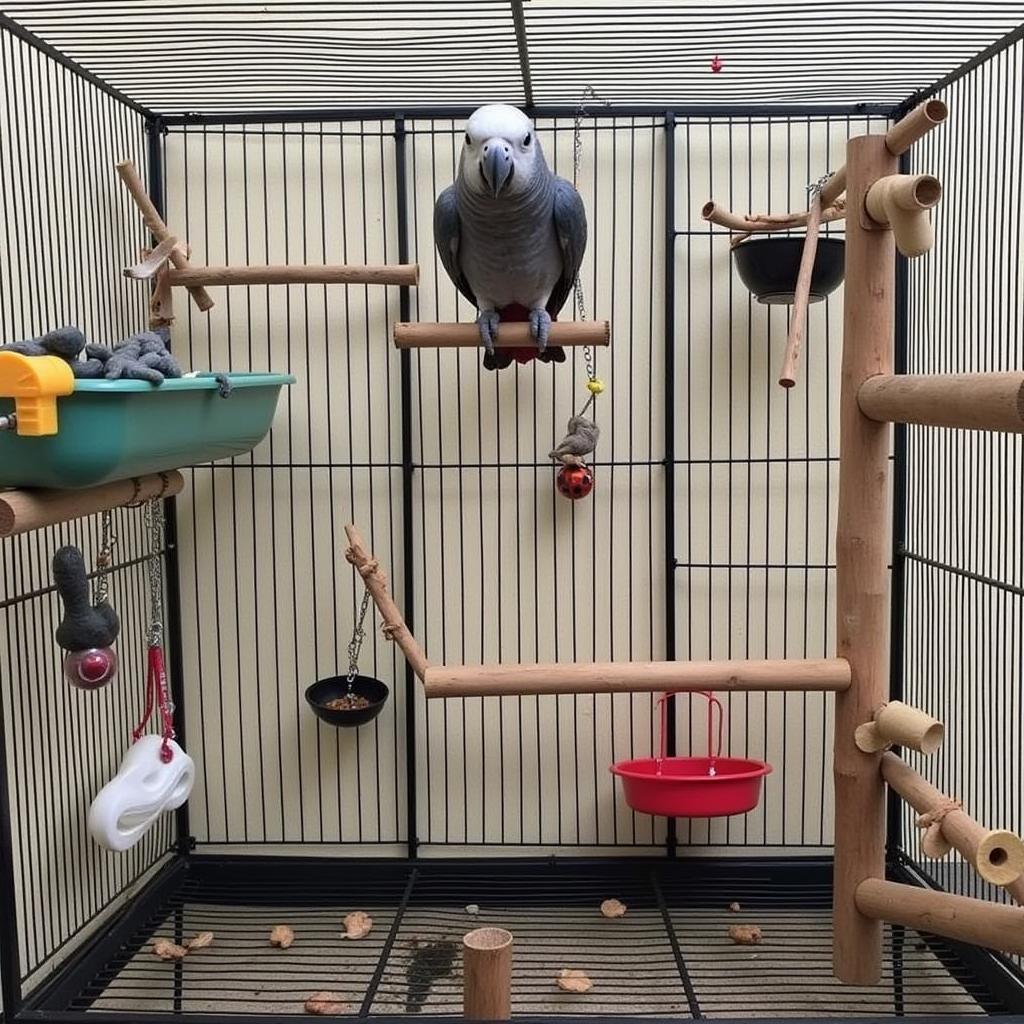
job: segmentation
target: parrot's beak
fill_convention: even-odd
[[[480,164],[481,175],[495,198],[499,196],[502,190],[511,180],[515,168],[510,146],[504,139],[494,138],[486,142]]]

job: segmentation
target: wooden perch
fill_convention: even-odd
[[[932,785],[894,753],[888,752],[882,756],[881,769],[885,782],[919,813],[918,827],[925,830],[921,848],[928,857],[942,858],[954,847],[985,881],[1004,886],[1018,903],[1024,903],[1024,845],[1019,837],[1007,830],[988,830],[967,814],[960,806]]]
[[[944,738],[944,727],[942,723],[919,709],[899,701],[892,701],[875,710],[873,721],[858,726],[855,731],[855,741],[859,749],[867,753],[876,753],[894,745],[905,746],[928,755],[938,750]]]
[[[896,924],[970,944],[1014,954],[1024,954],[1024,908],[1011,906],[869,877],[856,887],[856,906],[859,912],[869,918]]]
[[[360,574],[383,620],[383,631],[388,638],[395,641],[418,677],[422,680],[429,665],[425,655],[407,626],[401,613],[389,593],[386,578],[376,561],[368,551],[356,527],[351,524],[344,526],[349,545],[345,553],[346,558]]]
[[[100,512],[155,497],[170,497],[182,491],[184,481],[181,472],[175,471],[116,481],[85,488],[64,490],[14,490],[0,491],[0,537],[7,537],[88,516]]]
[[[702,209],[702,219],[730,230],[744,233],[744,238],[753,233],[763,233],[787,230],[806,226],[810,217],[810,211],[777,215],[765,214],[738,215],[709,200]],[[823,202],[818,223],[826,223],[846,217],[845,204],[830,205]]]
[[[822,210],[817,194],[812,200],[808,213],[806,232],[791,314],[784,360],[779,380],[780,385],[785,388],[792,388],[796,382],[796,370],[805,333],[811,281],[814,267]]]
[[[914,258],[928,252],[934,244],[934,230],[927,211],[937,204],[942,194],[941,183],[933,176],[924,174],[912,175],[895,174],[883,177],[873,183],[866,194],[864,208],[871,222],[865,222],[864,227],[889,227],[893,231],[897,247],[905,257]]]
[[[414,323],[395,323],[393,333],[394,344],[398,349],[423,348],[482,347],[479,332],[476,323],[444,323],[412,322]],[[610,344],[610,324],[606,321],[558,321],[551,325],[550,344],[560,346],[606,346]],[[530,333],[529,323],[521,322],[508,322],[499,324],[496,342],[497,347],[533,347],[537,344]]]
[[[952,375],[876,375],[865,380],[858,392],[858,404],[863,415],[879,422],[900,422],[945,427],[1024,433],[1024,372],[1002,372]]]
[[[844,690],[850,683],[849,665],[842,659],[770,660],[686,662],[651,662],[536,664],[446,665],[429,667],[423,677],[425,695],[429,698],[521,695],[720,690],[765,692],[784,691],[812,692]]]
[[[172,237],[171,233],[152,202],[132,161],[122,161],[116,165],[118,173],[141,211],[145,225],[160,244]],[[201,286],[189,287],[189,293],[200,310],[207,311],[213,307],[214,302],[207,292]],[[169,257],[174,266],[180,270],[189,268],[189,259],[179,244],[170,248]]]
[[[414,286],[418,283],[419,269],[418,264],[374,265],[334,265],[289,264],[258,266],[207,266],[170,270],[169,279],[171,286],[257,285],[300,284],[364,284]]]

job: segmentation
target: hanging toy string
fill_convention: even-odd
[[[175,737],[173,717],[174,706],[170,698],[163,651],[163,568],[164,522],[162,502],[158,497],[148,501],[143,512],[150,543],[150,551],[147,571],[149,586],[150,618],[147,636],[148,650],[148,667],[146,701],[143,718],[132,734],[134,742],[144,734],[156,706],[160,713],[162,742],[160,756],[161,762],[168,763],[174,758],[171,742]]]

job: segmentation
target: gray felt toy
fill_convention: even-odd
[[[69,363],[76,378],[87,379],[137,379],[159,384],[166,378],[182,377],[182,370],[167,348],[167,331],[140,332],[116,344],[113,348],[87,343],[81,331],[73,327],[63,327],[37,338],[0,346],[0,350],[8,350],[31,356],[57,355]],[[79,358],[84,348],[85,360]]]
[[[599,438],[600,432],[596,423],[581,415],[574,415],[568,422],[566,436],[559,442],[558,446],[549,453],[549,458],[561,461],[566,464],[577,464],[582,462],[582,457],[594,451]]]

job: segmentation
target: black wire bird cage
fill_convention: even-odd
[[[359,522],[409,627],[440,662],[457,664],[827,658],[835,646],[842,289],[811,308],[798,388],[776,387],[788,311],[758,304],[731,272],[728,233],[700,216],[710,196],[734,211],[807,209],[807,187],[844,163],[847,138],[881,134],[928,98],[946,100],[951,118],[900,158],[901,172],[930,171],[944,184],[930,256],[896,262],[894,371],[919,374],[1021,371],[1024,23],[1019,2],[629,4],[540,0],[428,3],[25,0],[0,12],[0,342],[37,336],[69,322],[108,345],[146,326],[150,290],[121,272],[156,245],[114,166],[128,160],[192,265],[420,264],[420,284],[259,284],[216,292],[212,310],[179,299],[170,344],[183,367],[294,374],[269,437],[245,455],[184,470],[184,491],[165,502],[166,643],[178,741],[196,763],[193,795],[124,854],[101,849],[87,830],[88,805],[117,766],[144,705],[148,533],[131,507],[116,511],[109,597],[121,614],[119,681],[95,693],[68,693],[52,634],[60,616],[48,566],[56,548],[74,542],[92,566],[102,543],[96,517],[76,518],[1,541],[0,644],[0,973],[5,1021],[277,1021],[320,993],[329,1010],[367,1018],[462,1015],[462,934],[480,925],[507,928],[516,937],[510,1008],[517,1017],[805,1018],[1024,1013],[1022,960],[899,924],[885,925],[881,982],[842,986],[832,975],[832,694],[733,692],[724,697],[728,750],[775,766],[752,813],[716,819],[651,818],[626,806],[608,766],[654,751],[659,722],[652,692],[426,699],[411,667],[369,623],[361,673],[390,687],[391,698],[369,724],[345,730],[318,723],[303,695],[313,681],[343,676],[364,582],[346,562],[343,523]],[[986,824],[1022,831],[1023,452],[1019,436],[896,425],[893,439],[888,693],[945,721],[947,742],[931,760],[904,750],[904,759]],[[591,318],[612,323],[612,346],[596,350],[601,432],[591,497],[571,503],[557,493],[546,458],[592,373],[572,351],[566,364],[483,372],[474,351],[391,347],[395,322],[473,321],[474,312],[438,267],[431,222],[434,198],[454,178],[466,115],[485,102],[515,103],[531,116],[555,172],[574,180],[587,209],[591,238],[580,276]],[[1006,904],[1011,897],[955,860],[929,857],[912,807],[890,797],[885,861],[890,880]],[[679,694],[666,721],[666,754],[703,751],[704,702]],[[365,939],[344,939],[343,917],[358,910],[374,920]],[[593,985],[586,993],[558,987],[562,970],[583,970]],[[157,939],[179,947],[209,932],[192,953],[154,956]],[[761,930],[757,946],[729,939],[738,922]],[[618,922],[596,912],[612,897],[629,908]],[[844,219],[822,220],[822,238],[843,239]]]

